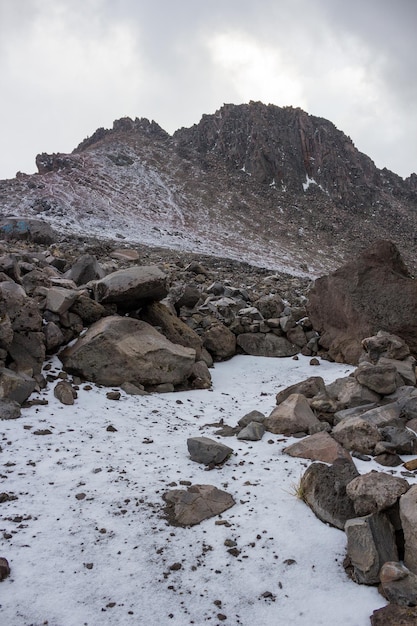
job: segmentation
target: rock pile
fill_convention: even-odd
[[[269,356],[287,356],[301,352],[312,355],[317,350],[318,338],[306,316],[302,284],[293,279],[297,295],[294,307],[276,291],[281,277],[266,274],[249,288],[240,282],[233,287],[230,279],[214,280],[218,275],[197,261],[169,263],[165,262],[140,264],[139,254],[135,251],[100,248],[101,258],[89,252],[77,256],[72,248],[64,254],[59,245],[37,246],[32,243],[13,244],[4,242],[0,265],[0,380],[1,414],[3,418],[18,417],[20,404],[27,401],[32,392],[47,384],[42,372],[46,356],[59,352],[65,371],[75,377],[105,385],[134,386],[135,392],[166,391],[188,388],[204,389],[211,386],[209,368],[215,360],[227,359],[239,352]]]

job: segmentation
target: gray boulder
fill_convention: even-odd
[[[370,473],[359,476],[355,478],[347,485],[346,490],[348,496],[353,502],[355,511],[358,516],[363,516],[382,511],[391,507],[396,504],[401,495],[407,492],[409,488],[409,484],[405,479],[393,476],[383,472],[371,471]]]
[[[203,344],[206,349],[212,355],[215,360],[224,360],[230,358],[236,354],[236,336],[222,323],[212,325],[203,335]]]
[[[405,550],[404,563],[413,573],[417,574],[417,485],[413,485],[400,499],[400,515],[402,526],[404,532],[405,546]]]
[[[357,381],[362,385],[381,395],[388,395],[394,392],[395,390],[403,382],[397,380],[398,376],[397,369],[392,365],[374,365],[370,363],[363,363],[355,370],[354,375]]]
[[[64,274],[64,277],[74,281],[78,286],[88,284],[90,281],[103,279],[106,273],[93,255],[86,254],[77,259],[76,263]]]
[[[369,423],[357,415],[343,420],[333,428],[332,435],[336,440],[348,450],[358,452],[362,454],[373,454],[376,444],[383,439],[377,427]]]
[[[293,393],[298,393],[303,395],[307,398],[312,398],[318,394],[325,391],[325,384],[323,378],[318,376],[316,377],[310,377],[305,380],[290,386],[286,388],[279,392],[276,396],[276,404],[278,405],[286,399],[286,398]]]
[[[36,387],[36,383],[34,379],[23,375],[21,375],[6,368],[0,368],[0,398],[14,401],[21,404],[29,397]]]
[[[8,420],[11,419],[16,419],[20,417],[21,413],[21,408],[19,403],[13,400],[6,398],[0,398],[0,419]]]
[[[284,337],[279,337],[271,333],[244,333],[237,336],[237,343],[242,350],[249,355],[271,357],[286,357],[293,356],[301,351],[300,350],[299,346],[291,343]]]
[[[163,498],[167,505],[165,511],[168,520],[172,525],[179,526],[190,526],[198,524],[204,520],[222,513],[232,507],[236,503],[230,494],[211,485],[194,485],[185,490],[171,490],[164,494]]]
[[[345,491],[348,483],[359,475],[355,466],[351,460],[343,459],[338,459],[330,466],[319,462],[311,464],[307,469],[301,480],[300,486],[302,494],[304,500],[320,520],[342,530],[347,520],[356,516],[352,502]]]
[[[309,432],[310,427],[317,425],[319,421],[315,416],[308,403],[307,399],[302,394],[291,394],[287,399],[275,408],[269,416],[264,420],[264,425],[267,430],[275,434],[281,434],[290,435],[300,432]]]
[[[172,343],[146,322],[126,317],[110,316],[98,321],[89,328],[84,336],[78,339],[76,343],[60,353],[60,358],[66,371],[100,384],[111,386],[130,382],[136,385],[152,386],[167,383],[178,385],[183,383],[187,380],[195,361],[195,350]]]
[[[93,288],[95,300],[103,304],[110,303],[115,303],[123,311],[135,310],[150,302],[161,300],[167,295],[166,275],[156,266],[134,266],[129,268],[119,270],[110,274],[94,283]]]
[[[361,584],[375,585],[380,582],[380,572],[382,565],[388,561],[398,561],[398,553],[395,538],[395,531],[386,514],[382,513],[376,513],[371,515],[347,520],[345,530],[347,537],[347,556],[352,568],[352,579]]]
[[[321,461],[325,463],[332,463],[339,458],[344,458],[350,461],[351,459],[349,453],[326,432],[318,432],[318,433],[308,436],[285,448],[284,452],[290,456],[309,459],[316,461]]]
[[[187,439],[187,445],[190,456],[193,461],[207,465],[215,465],[223,463],[233,452],[233,449],[219,442],[206,437],[193,437]]]
[[[385,598],[390,602],[400,606],[413,607],[417,606],[417,575],[412,572],[402,563],[393,561],[389,561],[383,564],[380,573],[380,579],[382,592]]]
[[[256,441],[260,441],[265,433],[265,428],[263,424],[259,422],[253,421],[243,428],[237,435],[237,439],[241,440]]]

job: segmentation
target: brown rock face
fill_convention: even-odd
[[[356,364],[362,350],[361,341],[381,330],[396,334],[408,344],[412,353],[417,355],[417,319],[415,315],[417,304],[417,281],[411,277],[396,247],[389,241],[380,241],[355,259],[332,273],[317,280],[309,295],[308,313],[315,329],[321,333],[320,343],[336,361]]]

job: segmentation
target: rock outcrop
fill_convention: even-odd
[[[381,330],[398,336],[408,345],[412,354],[417,355],[417,324],[414,312],[417,306],[417,280],[412,278],[402,259],[398,250],[391,242],[381,241],[359,255],[353,260],[327,276],[317,279],[309,295],[308,312],[314,328],[321,334],[320,343],[335,361],[357,364],[362,351],[362,341]]]

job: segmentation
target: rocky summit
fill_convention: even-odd
[[[417,175],[413,174],[405,180],[386,169],[379,170],[369,157],[359,152],[349,138],[329,121],[308,114],[300,109],[252,102],[242,105],[227,104],[211,115],[204,115],[198,124],[177,131],[171,136],[154,121],[125,118],[115,121],[111,130],[100,128],[69,154],[41,154],[35,159],[39,172],[34,175],[17,174],[16,179],[0,181],[0,215],[16,218],[14,224],[2,222],[0,227],[6,236],[13,230],[25,236],[32,227],[28,220],[37,218],[62,233],[86,234],[227,257],[273,268],[317,275],[337,267],[346,257],[376,239],[389,239],[400,246],[406,262],[414,268],[414,222],[417,205]]]

